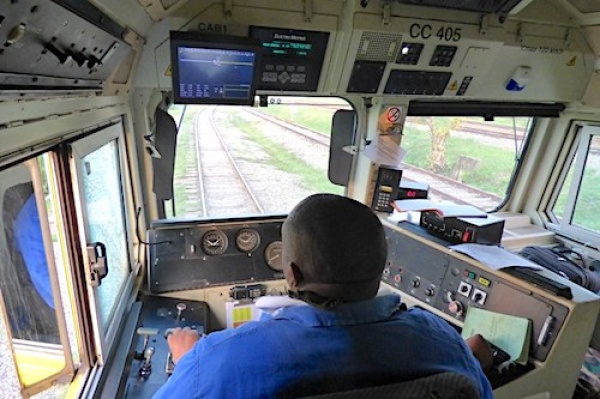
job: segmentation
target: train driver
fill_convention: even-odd
[[[200,340],[196,332],[188,329],[178,330],[169,337],[169,344],[177,367],[167,383],[159,389],[153,398],[232,398],[293,397],[330,391],[338,391],[411,379],[448,371],[459,373],[469,377],[482,399],[492,399],[492,389],[478,361],[462,338],[447,322],[424,310],[416,308],[407,310],[397,295],[377,296],[381,274],[386,263],[387,247],[383,227],[375,214],[363,204],[345,197],[329,194],[317,194],[304,199],[291,211],[282,228],[284,273],[290,288],[290,298],[284,298],[285,305],[271,312],[265,312],[260,321],[248,322],[237,328],[212,333]]]

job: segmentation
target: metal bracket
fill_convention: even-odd
[[[108,268],[106,254],[106,247],[103,243],[97,242],[95,243],[87,244],[87,251],[89,263],[90,282],[93,287],[97,287],[101,284],[101,280],[108,274]]]
[[[518,43],[522,43],[523,42],[522,29],[522,24],[520,21],[517,26],[516,39]]]
[[[565,47],[569,47],[571,44],[571,29],[569,28],[567,28],[565,33],[564,40],[564,45]]]
[[[388,25],[390,24],[391,14],[391,5],[389,4],[384,4],[383,7],[383,13],[382,20],[382,24],[387,26]]]
[[[311,23],[313,18],[313,0],[304,0],[304,21],[308,23]]]
[[[224,16],[228,18],[232,16],[233,10],[233,0],[224,0],[223,5],[223,12]]]
[[[488,34],[489,20],[489,15],[483,15],[480,20],[479,33],[480,35],[484,36]]]

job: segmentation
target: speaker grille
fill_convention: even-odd
[[[377,32],[363,32],[357,53],[356,60],[363,61],[377,61],[394,62],[401,43],[402,35]]]

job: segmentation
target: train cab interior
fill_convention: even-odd
[[[513,357],[490,376],[495,398],[587,398],[600,391],[600,209],[600,2],[596,0],[292,0],[0,0],[0,376],[0,398],[150,398],[176,369],[165,338],[176,327],[190,326],[205,334],[237,326],[260,315],[254,300],[265,295],[286,296],[288,288],[283,275],[281,228],[291,208],[308,195],[321,192],[344,195],[367,204],[379,217],[387,233],[388,255],[379,290],[398,293],[405,303],[437,314],[460,331],[474,326],[468,315],[485,312],[528,320],[518,363]],[[522,251],[529,246],[560,247],[582,260],[586,284],[547,270],[514,271]],[[466,248],[494,248],[487,258]],[[476,214],[450,214],[453,206]]]

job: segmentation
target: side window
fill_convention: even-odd
[[[529,117],[497,118],[489,122],[473,117],[409,117],[405,121],[401,146],[405,151],[403,181],[428,183],[430,187],[430,197],[434,200],[440,200],[473,205],[488,211],[494,210],[503,202],[534,118]]]
[[[174,203],[167,207],[167,215],[179,217],[216,217],[232,215],[287,213],[295,204],[308,195],[318,192],[344,193],[344,187],[334,185],[328,179],[329,144],[332,119],[335,112],[340,109],[352,109],[346,101],[334,98],[304,98],[282,97],[273,100],[267,107],[259,108],[232,106],[171,106],[169,112],[180,125],[178,131],[174,178]]]
[[[69,384],[59,381],[70,381],[74,372],[73,364],[80,362],[69,288],[70,270],[63,256],[65,245],[60,229],[62,222],[53,177],[52,165],[49,156],[46,154],[0,171],[0,287],[3,319],[7,330],[0,330],[0,357],[4,376],[0,385],[1,392],[12,392],[11,397],[19,397],[18,392],[28,397],[41,391],[48,392],[47,387],[54,381],[50,397],[65,397]],[[14,378],[11,378],[10,365],[14,364]]]
[[[579,129],[577,148],[569,161],[568,168],[565,175],[555,200],[550,210],[551,227],[560,233],[582,242],[592,245],[600,245],[600,221],[597,217],[600,207],[600,127],[584,126]]]

